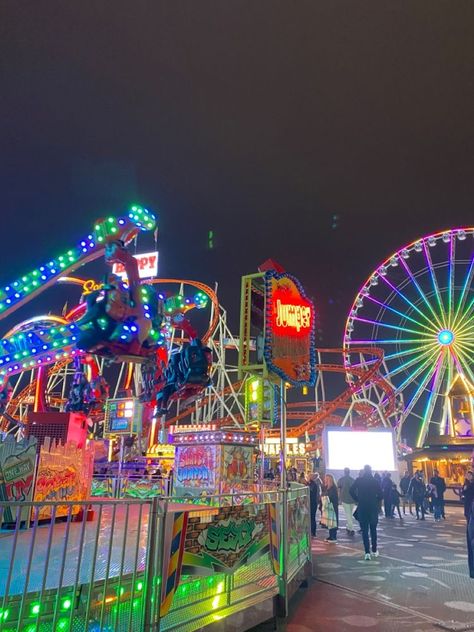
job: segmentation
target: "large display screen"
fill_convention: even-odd
[[[342,470],[347,467],[354,471],[362,469],[366,464],[370,465],[373,471],[396,471],[393,436],[392,431],[388,430],[374,431],[349,431],[337,429],[333,430],[327,429],[326,447],[327,451],[326,458],[326,468],[332,470]]]

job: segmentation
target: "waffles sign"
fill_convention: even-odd
[[[277,375],[282,379],[295,385],[313,385],[315,381],[314,315],[314,307],[311,300],[307,298],[301,284],[293,277],[287,273],[279,274],[271,270],[265,276],[266,309],[265,328],[265,360],[269,371]]]

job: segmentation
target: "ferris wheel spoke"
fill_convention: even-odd
[[[429,425],[436,401],[439,394],[439,386],[443,379],[444,374],[442,368],[444,365],[446,357],[446,353],[440,353],[439,357],[436,363],[433,378],[431,384],[430,393],[424,411],[422,423],[417,441],[417,447],[422,447],[428,431]]]
[[[437,301],[439,309],[440,309],[442,322],[444,327],[448,327],[448,317],[447,317],[438,281],[429,250],[426,242],[423,242],[423,247],[426,261],[427,261],[430,273],[431,280]]]
[[[396,388],[397,393],[401,392],[411,383],[415,380],[426,371],[433,371],[433,360],[431,356],[430,356],[400,384]],[[389,379],[391,379],[391,373],[388,374]]]
[[[428,383],[435,371],[435,367],[431,364],[426,363],[425,365],[426,373],[424,377],[417,387],[413,395],[403,411],[403,415],[404,421],[410,415],[416,404],[420,398]],[[398,391],[402,390],[400,387],[396,390]],[[423,373],[422,370],[419,374]]]
[[[463,309],[466,298],[468,292],[471,287],[474,271],[474,254],[471,258],[471,260],[468,271],[466,275],[458,302],[456,308],[453,321],[453,327],[455,327],[460,313]]]
[[[398,325],[394,325],[378,320],[366,319],[358,316],[354,316],[353,319],[362,322],[369,324],[375,325],[379,327],[383,327],[407,333],[412,333],[418,335],[425,336],[427,340],[432,337],[431,334],[427,334],[418,330],[411,329],[403,327]]]
[[[465,375],[467,373],[471,382],[472,382],[474,386],[474,376],[473,372],[470,367],[472,362],[472,358],[466,354],[464,350],[460,348],[457,348],[456,351],[452,350],[451,353],[455,364],[458,371],[461,376]]]
[[[447,324],[450,328],[452,325],[453,295],[454,282],[455,270],[455,238],[451,233],[450,237],[449,254],[448,277],[448,315]]]
[[[384,360],[388,361],[417,353],[423,352],[427,348],[427,344],[425,343],[420,345],[415,346],[408,350],[405,350],[394,353],[388,354],[384,354]],[[433,342],[431,346],[435,347],[436,343]]]
[[[432,315],[435,320],[438,327],[442,328],[444,327],[443,322],[439,319],[439,315],[435,311],[431,303],[428,299],[425,293],[421,287],[419,283],[413,274],[406,261],[402,257],[401,259],[402,265],[418,292],[420,296],[428,308]],[[430,268],[430,274],[433,279],[433,274]]]
[[[431,349],[417,355],[416,357],[409,360],[390,371],[390,377],[392,378],[397,375],[405,371],[409,368],[423,362],[423,360],[428,359],[430,362],[437,354],[439,349]]]
[[[389,311],[398,315],[407,320],[408,320],[422,328],[426,329],[435,334],[437,333],[437,329],[431,325],[427,325],[400,311],[392,307],[386,303],[378,300],[374,297],[369,295],[365,298]]]
[[[433,324],[432,319],[428,316],[421,310],[402,292],[393,284],[388,280],[386,276],[381,276],[380,278],[397,294],[411,307],[432,326]],[[415,282],[416,284],[416,279]]]
[[[474,306],[474,297],[469,303],[466,309],[460,316],[459,320],[456,320],[453,326],[453,329],[459,329],[468,322],[469,323],[473,317],[472,313]]]
[[[370,344],[376,346],[380,344],[389,344],[393,345],[404,344],[409,344],[418,343],[427,344],[427,340],[424,338],[396,339],[381,339],[374,338],[370,339],[358,339],[350,340],[350,345],[365,345]]]

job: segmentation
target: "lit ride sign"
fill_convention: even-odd
[[[142,279],[156,277],[158,273],[158,252],[153,252],[133,255],[138,262],[139,277]],[[127,280],[125,268],[122,263],[115,263],[113,266],[113,273],[122,278],[122,280]]]
[[[128,435],[140,432],[141,426],[142,404],[135,398],[125,398],[123,399],[111,399],[107,400],[105,408],[105,421],[104,436],[119,435]]]
[[[272,270],[265,274],[266,309],[265,322],[265,360],[269,371],[274,373],[284,380],[294,385],[314,385],[315,377],[314,307],[311,301],[307,298],[303,288],[297,279],[286,273],[278,274]]]

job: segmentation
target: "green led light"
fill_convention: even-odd
[[[62,606],[63,610],[67,610],[71,608],[72,603],[71,599],[67,598],[62,602]]]
[[[56,628],[58,631],[67,630],[69,626],[69,619],[65,618],[58,620],[57,628]]]
[[[39,614],[40,610],[40,604],[38,603],[36,604],[32,604],[31,608],[31,612],[34,616],[35,615]]]
[[[143,588],[143,582],[139,581],[138,581],[136,585],[136,589],[137,591],[141,591]]]
[[[8,618],[9,614],[9,610],[7,609],[6,609],[3,611],[0,610],[0,618],[4,620],[6,620]]]

